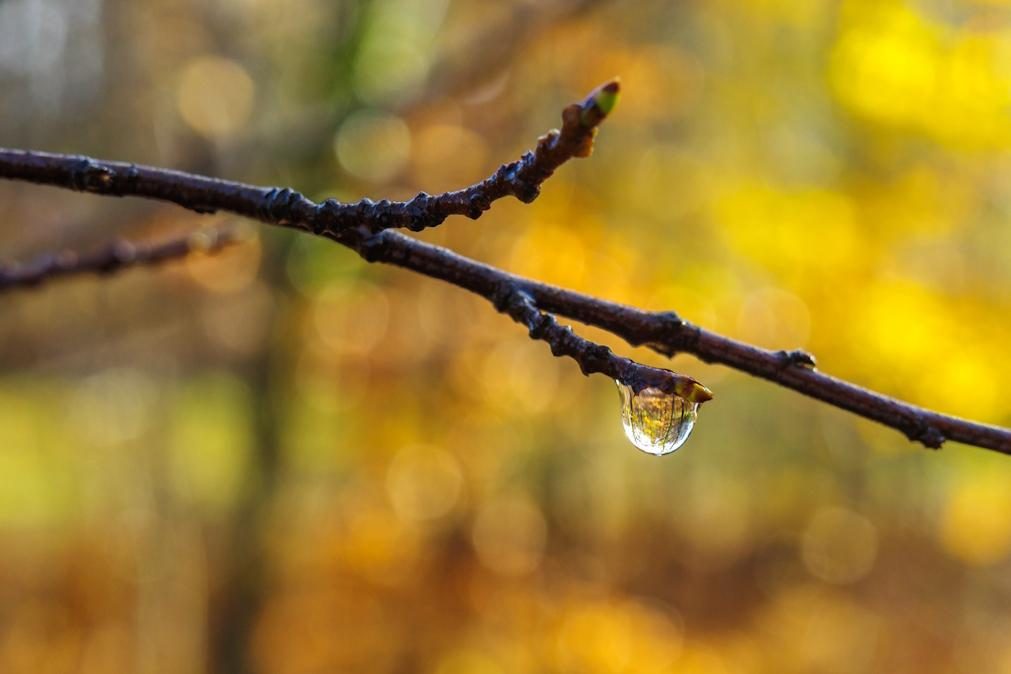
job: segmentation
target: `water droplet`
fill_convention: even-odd
[[[640,450],[658,456],[672,453],[684,444],[694,427],[697,417],[698,404],[677,395],[667,393],[655,388],[646,388],[635,394],[631,387],[616,381],[621,399],[622,407],[621,416],[623,428],[628,439]]]

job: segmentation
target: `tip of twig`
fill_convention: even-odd
[[[599,87],[600,90],[608,94],[617,95],[620,91],[620,77],[614,77],[613,79]]]
[[[580,120],[584,126],[592,128],[598,125],[613,111],[619,99],[620,89],[620,81],[617,77],[599,86],[590,93],[581,105],[581,113]]]
[[[700,383],[689,377],[685,377],[683,381],[678,381],[678,395],[694,403],[700,404],[708,401],[714,398],[712,391]]]

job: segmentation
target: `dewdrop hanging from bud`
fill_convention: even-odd
[[[647,453],[660,456],[674,452],[685,443],[696,423],[699,403],[710,398],[712,393],[698,384],[701,395],[693,399],[674,393],[667,393],[656,388],[644,388],[636,394],[630,386],[616,380],[621,400],[621,419],[625,434],[635,447]]]

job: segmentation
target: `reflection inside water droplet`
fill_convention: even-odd
[[[622,408],[621,415],[622,423],[626,436],[640,450],[658,456],[673,452],[683,445],[689,436],[696,422],[698,405],[682,397],[653,388],[645,388],[637,394],[628,386],[616,381],[621,399]]]

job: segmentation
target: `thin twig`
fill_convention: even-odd
[[[493,199],[510,194],[523,197],[531,184],[539,185],[564,160],[589,150],[592,132],[614,104],[601,106],[601,94],[616,94],[616,87],[605,85],[582,103],[568,108],[561,133],[547,136],[532,155],[504,167],[487,180],[468,189],[425,199],[409,210],[411,202],[346,205],[328,201],[318,205],[290,189],[265,188],[162,169],[78,157],[0,149],[0,177],[118,196],[130,195],[169,201],[199,212],[222,210],[322,235],[355,250],[367,260],[400,266],[453,284],[483,296],[532,330],[534,336],[549,341],[558,354],[574,355],[584,371],[604,372],[638,388],[657,385],[674,392],[685,385],[660,370],[633,363],[619,365],[591,342],[571,340],[547,313],[557,314],[607,330],[634,345],[646,345],[665,355],[683,352],[760,377],[903,432],[909,438],[934,449],[948,439],[1011,454],[1011,429],[977,423],[908,404],[816,371],[813,357],[801,351],[769,351],[719,335],[684,321],[672,312],[647,312],[517,276],[389,230],[397,225],[416,230],[433,224],[432,216],[460,213],[476,217]],[[590,128],[589,137],[575,144],[578,137],[565,134],[578,108],[580,128]]]
[[[576,335],[569,326],[560,326],[552,315],[539,310],[533,298],[516,284],[508,281],[500,285],[490,299],[499,311],[509,314],[515,321],[528,327],[530,338],[548,342],[555,357],[567,356],[576,361],[584,375],[600,373],[627,384],[637,391],[647,388],[656,388],[679,396],[696,403],[701,403],[712,399],[712,393],[693,378],[664,369],[647,367],[627,358],[616,356],[609,347],[591,341]]]
[[[343,203],[331,198],[318,205],[291,188],[267,188],[153,167],[74,156],[0,148],[0,177],[56,186],[108,196],[135,196],[172,202],[199,213],[212,213],[219,210],[254,218],[272,224],[301,226],[309,222],[315,234],[332,235],[348,229],[364,226],[376,231],[389,228],[405,228],[418,231],[441,224],[449,215],[462,215],[476,219],[498,199],[511,195],[528,204],[538,196],[541,184],[561,165],[572,158],[588,156],[598,127],[617,102],[620,84],[615,80],[601,86],[581,102],[569,105],[563,112],[561,129],[550,131],[539,139],[535,148],[517,160],[503,165],[488,178],[469,187],[435,196],[422,192],[406,202],[384,200],[375,202],[367,198],[355,203]]]
[[[202,229],[184,236],[153,244],[132,243],[125,240],[117,240],[96,251],[81,254],[70,250],[43,254],[28,262],[0,264],[0,293],[19,288],[36,287],[53,280],[66,277],[90,274],[109,275],[134,266],[152,266],[186,257],[196,252],[214,253],[243,239],[234,227],[213,229]]]

